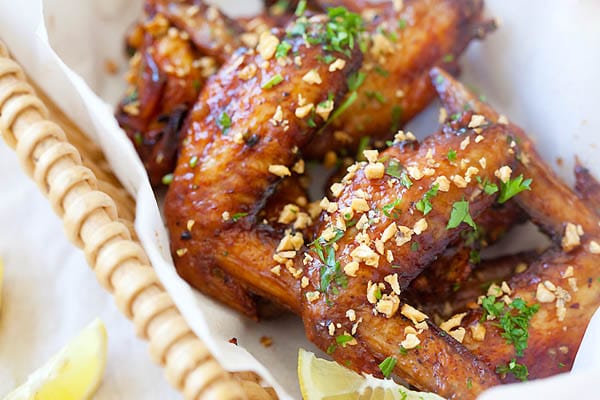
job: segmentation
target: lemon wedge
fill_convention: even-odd
[[[311,352],[300,348],[298,358],[298,375],[301,392],[304,400],[444,400],[437,394],[412,391],[390,379],[378,379],[368,375],[360,375],[333,362],[318,358]]]
[[[90,324],[42,367],[29,376],[26,382],[9,394],[4,400],[77,400],[90,399],[99,386],[105,369],[107,348],[107,337],[104,324],[98,319]]]

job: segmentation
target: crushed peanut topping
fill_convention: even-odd
[[[484,140],[484,136],[480,135],[478,135],[477,137],[476,135],[475,142],[475,143],[479,143]]]
[[[316,108],[316,114],[326,121],[329,117],[330,113],[332,112],[334,108],[334,104],[333,100],[327,100],[323,102],[318,104]]]
[[[372,304],[376,304],[378,300],[377,298],[377,294],[382,292],[380,291],[386,288],[385,287],[382,283],[374,283],[371,281],[368,282],[367,291],[367,300]]]
[[[260,36],[258,41],[257,50],[261,56],[265,60],[269,60],[273,57],[280,42],[279,39],[268,31],[264,31]]]
[[[573,266],[568,266],[565,271],[561,274],[564,279],[566,279],[574,276],[574,270]]]
[[[343,269],[345,274],[352,277],[355,277],[357,272],[359,268],[359,263],[355,261],[353,261],[346,264]]]
[[[395,241],[397,246],[401,246],[406,243],[410,242],[413,234],[414,234],[413,230],[405,226],[398,226],[398,228],[400,235],[397,236]]]
[[[384,314],[388,319],[395,315],[399,307],[400,301],[397,295],[393,294],[389,295],[390,294],[384,294],[381,298],[376,304],[375,308],[379,313]]]
[[[322,83],[322,79],[317,71],[313,69],[313,70],[308,71],[302,78],[303,81],[312,85],[319,85]]]
[[[466,332],[465,328],[461,327],[447,333],[460,343],[462,343],[464,339]]]
[[[365,171],[365,176],[369,179],[379,179],[383,178],[385,172],[385,168],[383,163],[378,162],[376,163],[368,164],[365,168],[364,173]]]
[[[403,348],[407,350],[413,349],[415,348],[421,343],[419,338],[418,337],[415,333],[410,333],[406,334],[405,339],[400,343]]]
[[[481,126],[485,124],[486,120],[484,116],[482,115],[473,115],[468,125],[468,128],[476,128]]]
[[[589,252],[593,254],[600,254],[600,244],[597,242],[593,240],[589,243]]]
[[[441,124],[445,122],[443,121],[446,121],[448,117],[447,110],[443,107],[442,106],[439,110],[438,121]]]
[[[445,330],[443,331],[449,332],[453,329],[460,326],[463,318],[465,317],[467,313],[461,313],[453,315],[449,320],[443,322],[439,325],[440,329]]]
[[[398,230],[397,226],[395,222],[393,222],[389,225],[388,225],[382,233],[381,238],[381,242],[385,243],[386,242],[390,239],[394,237],[398,231]]]
[[[349,321],[354,322],[356,319],[356,312],[352,309],[348,309],[345,314]]]
[[[353,198],[351,202],[351,207],[355,212],[362,213],[366,212],[370,210],[369,206],[366,200],[362,198]]]
[[[406,304],[403,304],[401,310],[401,314],[412,321],[414,325],[415,324],[422,322],[426,319],[428,319],[428,316],[420,311],[416,309],[408,304],[404,303]]]
[[[256,65],[252,63],[247,65],[238,72],[238,77],[243,80],[248,80],[255,76],[256,73],[258,69]]]
[[[498,123],[504,125],[508,125],[509,122],[506,116],[504,115],[500,115],[498,119]]]
[[[369,266],[377,267],[379,263],[380,256],[374,251],[370,247],[363,243],[362,243],[350,253],[352,260],[359,263],[362,262]]]
[[[505,165],[500,168],[494,172],[494,175],[504,183],[508,182],[512,173],[512,169],[508,166]]]
[[[556,297],[554,293],[550,290],[543,283],[539,283],[537,287],[536,294],[536,299],[541,303],[551,303],[555,301]]]
[[[442,192],[448,192],[450,188],[450,183],[449,179],[445,176],[442,175],[437,177],[433,183],[434,185],[438,185],[438,190]]]
[[[378,159],[379,155],[379,151],[377,150],[364,150],[363,153],[364,157],[366,158],[369,163],[376,163]]]
[[[581,243],[580,236],[584,235],[582,227],[569,222],[566,226],[564,235],[561,242],[562,247],[564,251],[568,252],[579,246]]]
[[[298,174],[303,174],[305,170],[305,163],[303,159],[299,159],[294,165],[292,168],[292,170]]]
[[[459,188],[463,188],[467,187],[468,183],[462,176],[458,175],[452,175],[450,178],[451,181]]]
[[[342,70],[345,66],[346,65],[346,61],[342,59],[338,58],[335,61],[329,65],[328,71],[330,72],[334,72],[338,70]]]
[[[468,146],[470,143],[470,138],[468,135],[460,144],[459,146],[461,150],[465,150]]]
[[[340,183],[335,183],[331,185],[330,189],[334,197],[339,197],[344,188],[344,185]]]
[[[305,276],[304,275],[301,279],[301,288],[306,288],[309,284],[309,279]]]
[[[278,276],[280,276],[281,270],[281,265],[277,265],[270,269],[271,273],[272,273]]]
[[[471,333],[473,337],[473,339],[480,342],[484,340],[486,335],[486,330],[485,326],[478,322],[473,325],[470,326]]]
[[[428,226],[428,224],[425,218],[422,218],[417,221],[416,222],[413,228],[413,231],[415,235],[419,235],[426,230],[427,230]]]
[[[396,272],[395,274],[391,274],[384,277],[384,281],[388,283],[392,289],[395,294],[398,295],[402,292],[401,291],[398,279],[398,275]]]
[[[410,177],[417,181],[423,178],[424,174],[423,173],[418,167],[414,166],[410,166],[406,168],[408,172]]]
[[[270,173],[280,177],[290,176],[291,174],[290,170],[286,166],[282,165],[278,165],[272,164],[274,165],[269,165],[268,170]]]
[[[309,303],[312,303],[318,300],[320,296],[320,292],[316,291],[311,291],[306,293],[306,298]]]
[[[296,108],[295,111],[295,115],[296,117],[301,119],[307,116],[312,112],[314,108],[314,103],[310,103]]]
[[[224,211],[221,216],[223,221],[228,221],[230,218],[230,213],[228,211]]]
[[[481,167],[481,168],[485,170],[487,165],[487,159],[485,157],[481,157],[479,160],[479,164]]]

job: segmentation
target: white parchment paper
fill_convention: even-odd
[[[140,10],[140,1],[116,0],[46,0],[43,5],[47,31],[43,27],[42,0],[0,0],[0,35],[33,79],[81,126],[103,147],[115,172],[138,201],[138,218],[136,228],[163,283],[196,333],[209,344],[218,360],[229,370],[256,370],[285,398],[299,398],[295,366],[298,347],[314,349],[305,339],[301,323],[294,317],[258,324],[243,318],[197,293],[176,275],[169,255],[167,237],[153,194],[135,152],[112,118],[112,108],[105,101],[115,103],[125,87],[120,78],[107,75],[103,66],[106,59],[117,60],[125,72],[125,61],[122,54],[123,34]],[[483,43],[473,44],[463,59],[464,69],[463,79],[486,94],[492,104],[526,129],[537,141],[539,150],[566,180],[572,181],[572,167],[575,154],[600,177],[599,137],[600,115],[597,110],[600,81],[597,76],[600,65],[600,25],[596,21],[600,11],[600,2],[593,0],[530,0],[526,2],[514,0],[488,0],[488,14],[501,18],[502,27]],[[516,398],[529,398],[528,392],[551,399],[562,391],[593,394],[592,377],[600,375],[598,357],[589,357],[578,364],[574,373],[538,382],[498,388],[485,395],[485,399]],[[437,120],[436,109],[432,107],[411,125],[416,133],[422,135],[431,132]],[[595,325],[582,348],[581,354],[598,354],[600,347],[600,331]],[[226,10],[245,13],[255,10],[258,1],[219,1]],[[508,247],[513,248],[536,237],[531,230],[524,230]],[[266,350],[258,343],[262,335],[273,337],[274,345]],[[236,347],[227,342],[235,336],[241,345]],[[563,160],[560,168],[555,162],[559,157]],[[48,46],[48,40],[57,54]]]

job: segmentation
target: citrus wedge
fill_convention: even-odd
[[[90,399],[100,384],[106,364],[107,338],[106,331],[103,323],[98,319],[89,325],[76,337],[71,341],[42,367],[29,376],[26,382],[8,395],[4,400],[75,400]]]
[[[301,392],[304,400],[444,400],[436,394],[412,391],[390,379],[378,379],[368,375],[360,375],[333,362],[318,358],[311,352],[300,348],[298,358],[298,374]]]

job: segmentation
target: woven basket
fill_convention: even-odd
[[[119,309],[134,324],[137,335],[148,341],[153,360],[165,368],[166,378],[187,399],[277,399],[273,389],[261,387],[259,377],[251,372],[229,373],[213,357],[207,347],[192,331],[161,284],[134,232],[135,203],[112,173],[100,148],[91,142],[68,117],[57,108],[50,99],[34,88],[19,65],[11,58],[5,45],[0,40],[0,132],[6,143],[15,150],[23,168],[49,200],[54,210],[63,221],[66,234],[73,243],[84,250],[88,264],[92,267],[100,284],[114,296]]]

